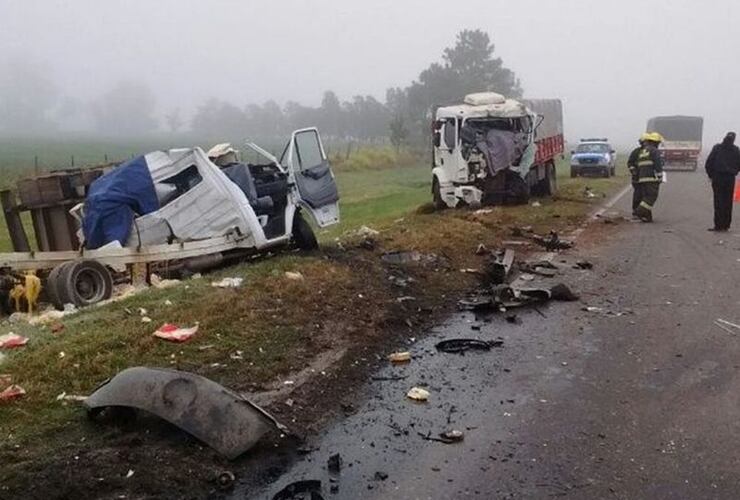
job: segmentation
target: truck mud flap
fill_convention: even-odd
[[[235,459],[254,446],[263,435],[274,429],[287,433],[287,429],[261,408],[238,394],[206,378],[187,372],[155,368],[135,367],[124,370],[101,385],[85,402],[89,416],[93,418],[107,407],[127,407],[145,411],[157,416],[177,426],[207,444],[228,459]]]

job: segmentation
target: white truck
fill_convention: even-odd
[[[338,189],[317,129],[308,128],[294,131],[279,160],[256,144],[246,143],[263,158],[256,164],[240,162],[235,150],[231,149],[231,161],[221,161],[228,156],[207,154],[199,147],[149,153],[107,170],[89,183],[75,187],[67,184],[77,177],[63,174],[35,179],[18,205],[14,191],[0,191],[0,198],[14,249],[13,253],[0,253],[0,304],[6,304],[9,292],[24,280],[25,273],[33,270],[42,281],[42,297],[60,309],[66,304],[85,307],[111,297],[113,283],[128,281],[143,265],[147,272],[194,272],[216,266],[252,253],[292,243],[303,249],[316,248],[317,240],[302,214],[308,214],[320,228],[339,222]],[[32,211],[38,251],[31,248],[21,218],[21,212]],[[37,204],[29,205],[30,194],[38,197]]]
[[[557,190],[555,160],[564,153],[562,102],[556,99],[539,99],[513,100],[491,91],[466,95],[462,104],[438,107],[434,114],[432,141],[433,151],[432,178],[432,193],[435,207],[439,209],[461,205],[477,206],[483,204],[526,203],[531,195],[548,196]]]

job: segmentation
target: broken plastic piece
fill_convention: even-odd
[[[13,384],[1,392],[0,393],[0,401],[9,401],[17,399],[23,397],[27,392],[20,386],[16,384]]]
[[[305,278],[304,277],[300,272],[294,272],[286,271],[285,273],[285,277],[290,280],[295,281],[301,281]]]
[[[250,450],[264,434],[273,429],[288,433],[287,429],[261,408],[245,398],[206,378],[191,373],[172,370],[141,367],[136,367],[124,370],[98,388],[84,403],[91,417],[95,417],[108,407],[127,407],[142,410],[155,415],[179,427],[204,442],[228,459],[233,459]]]
[[[407,393],[407,397],[415,401],[426,402],[431,394],[427,390],[417,387],[412,387]]]
[[[4,335],[0,336],[0,349],[11,349],[20,347],[25,346],[28,342],[28,338],[13,333],[9,333]]]
[[[503,341],[487,341],[475,339],[458,338],[460,339],[451,339],[442,341],[436,344],[436,348],[441,351],[449,353],[462,353],[468,350],[474,349],[477,350],[489,350],[493,347],[499,347],[503,346]]]
[[[228,277],[218,281],[210,283],[212,287],[223,288],[237,288],[241,286],[244,280],[243,278],[239,277]]]
[[[198,330],[198,325],[190,328],[181,328],[172,324],[166,323],[153,333],[154,336],[166,340],[174,342],[184,342],[190,339]]]
[[[401,363],[408,362],[411,360],[411,356],[410,352],[396,352],[398,353],[393,353],[389,355],[389,360],[394,363]]]
[[[457,430],[449,430],[440,434],[441,438],[451,443],[457,442],[461,442],[464,438],[464,432]]]

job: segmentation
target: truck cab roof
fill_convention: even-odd
[[[493,92],[483,92],[466,95],[463,104],[441,107],[437,108],[435,115],[435,119],[456,118],[485,118],[489,117],[496,118],[515,118],[527,116],[531,113],[523,103],[513,99],[508,99],[501,95]]]

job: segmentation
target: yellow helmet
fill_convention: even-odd
[[[639,139],[639,143],[640,141],[641,143],[646,141],[651,140],[651,133],[645,132],[643,133],[642,133]]]
[[[651,132],[644,135],[646,136],[645,140],[654,142],[658,144],[662,143],[664,139],[663,140],[663,136],[660,133],[656,132]]]

